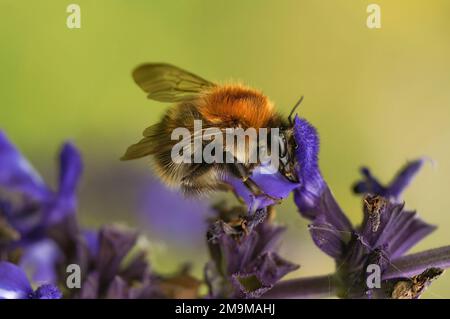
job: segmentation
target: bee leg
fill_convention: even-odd
[[[256,196],[260,196],[262,195],[267,197],[274,201],[274,202],[278,204],[282,201],[280,199],[272,196],[266,193],[260,188],[258,184],[251,179],[249,175],[247,170],[242,163],[236,163],[232,165],[230,165],[230,167],[231,173],[235,176],[241,179],[244,184],[249,190],[252,194]]]
[[[260,196],[262,195],[267,197],[272,200],[277,204],[279,204],[281,203],[281,199],[270,195],[262,191],[258,184],[255,182],[249,177],[244,180],[243,181],[244,185],[256,196]]]

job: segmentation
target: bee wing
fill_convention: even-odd
[[[144,138],[135,144],[129,146],[126,152],[122,157],[121,160],[125,161],[144,157],[155,153],[158,149],[158,144],[159,146],[158,140],[164,137],[164,133],[162,133],[163,129],[160,124],[156,124],[151,126],[146,129],[144,134]]]
[[[133,72],[133,77],[136,83],[148,94],[148,98],[151,99],[162,102],[178,102],[188,100],[193,98],[207,88],[215,86],[216,85],[196,75],[172,65],[163,63],[149,63],[137,67]]]

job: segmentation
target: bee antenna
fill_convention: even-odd
[[[304,96],[301,96],[297,103],[295,104],[290,113],[288,117],[288,120],[290,124],[293,124],[292,117],[294,114],[294,113],[303,100],[304,98]]]

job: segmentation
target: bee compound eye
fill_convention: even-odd
[[[280,157],[285,157],[286,153],[286,148],[284,143],[280,143],[279,148]]]

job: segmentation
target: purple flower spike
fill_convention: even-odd
[[[404,204],[392,203],[379,196],[367,196],[365,200],[365,213],[363,222],[359,230],[360,236],[364,239],[364,243],[370,249],[375,249],[378,247],[385,247],[391,259],[393,259],[403,255],[412,247],[436,229],[436,227],[425,222],[419,218],[415,212],[404,211]]]
[[[361,227],[354,227],[340,208],[328,187],[323,180],[317,167],[317,155],[318,147],[306,147],[306,154],[298,153],[299,171],[299,178],[301,183],[306,184],[310,181],[310,186],[295,190],[294,199],[302,215],[311,220],[310,231],[314,243],[324,252],[333,258],[339,266],[336,274],[331,276],[337,295],[344,298],[379,297],[381,291],[368,289],[366,285],[366,267],[370,264],[379,264],[384,279],[384,273],[390,271],[390,266],[404,259],[409,260],[404,255],[407,251],[437,228],[426,223],[418,217],[416,213],[404,210],[404,205],[397,202],[400,196],[424,163],[423,159],[417,160],[410,163],[402,169],[388,186],[383,186],[371,173],[367,168],[361,169],[365,179],[355,185],[355,192],[367,194],[364,200],[364,219]],[[434,276],[428,276],[427,269],[445,264],[434,261],[417,268],[425,273],[416,272],[412,273],[417,277],[410,277],[418,282],[417,287],[428,285]],[[301,131],[303,136],[308,135],[308,125],[296,119],[297,126],[307,126]],[[282,287],[293,288],[294,282],[275,288],[276,294],[283,293]],[[383,287],[394,284],[394,280],[390,274]],[[302,135],[298,134],[296,138],[300,152]],[[403,284],[396,287],[397,291],[390,296],[400,296],[398,289],[403,288]],[[313,145],[318,145],[312,137],[307,142]],[[419,297],[423,290],[412,295]],[[307,289],[300,294],[309,294]],[[436,274],[441,273],[436,267]],[[302,164],[304,169],[302,176]],[[407,291],[405,295],[411,294]],[[441,257],[446,260],[446,256]]]
[[[229,217],[237,213],[239,217],[231,217],[228,221],[218,220],[212,224],[208,233],[208,242],[212,261],[205,267],[205,275],[209,288],[211,297],[257,298],[269,290],[286,274],[298,268],[298,266],[291,263],[282,258],[276,253],[281,235],[285,228],[276,226],[267,221],[260,221],[255,225],[251,225],[253,220],[247,220],[248,216],[243,212],[235,208],[228,211],[223,211],[220,215]]]
[[[395,177],[387,186],[383,186],[372,174],[368,168],[362,168],[361,173],[364,179],[356,183],[353,188],[354,192],[358,194],[371,194],[378,195],[396,200],[398,200],[403,192],[409,185],[415,176],[419,172],[425,161],[424,159],[419,159],[407,163]]]
[[[34,292],[23,270],[14,264],[7,262],[0,262],[0,299],[60,299],[62,296],[61,292],[55,286],[47,284],[41,286]]]
[[[339,258],[343,253],[344,243],[352,229],[351,223],[342,211],[321,175],[318,164],[319,138],[315,128],[305,120],[301,119],[296,116],[294,122],[294,136],[298,146],[296,153],[298,168],[298,177],[301,185],[294,192],[294,200],[301,214],[306,218],[314,222],[310,225],[310,230],[313,240],[320,249],[334,258]]]
[[[333,251],[337,264],[341,265],[337,273],[341,288],[338,295],[345,298],[378,297],[383,289],[369,289],[366,284],[366,267],[370,264],[375,264],[379,266],[381,271],[381,279],[385,279],[384,275],[391,265],[396,263],[408,250],[433,231],[435,227],[426,223],[417,217],[417,213],[405,211],[402,204],[395,203],[377,195],[368,195],[364,200],[364,219],[361,226],[353,230],[350,240],[344,241],[342,237],[341,255]]]

